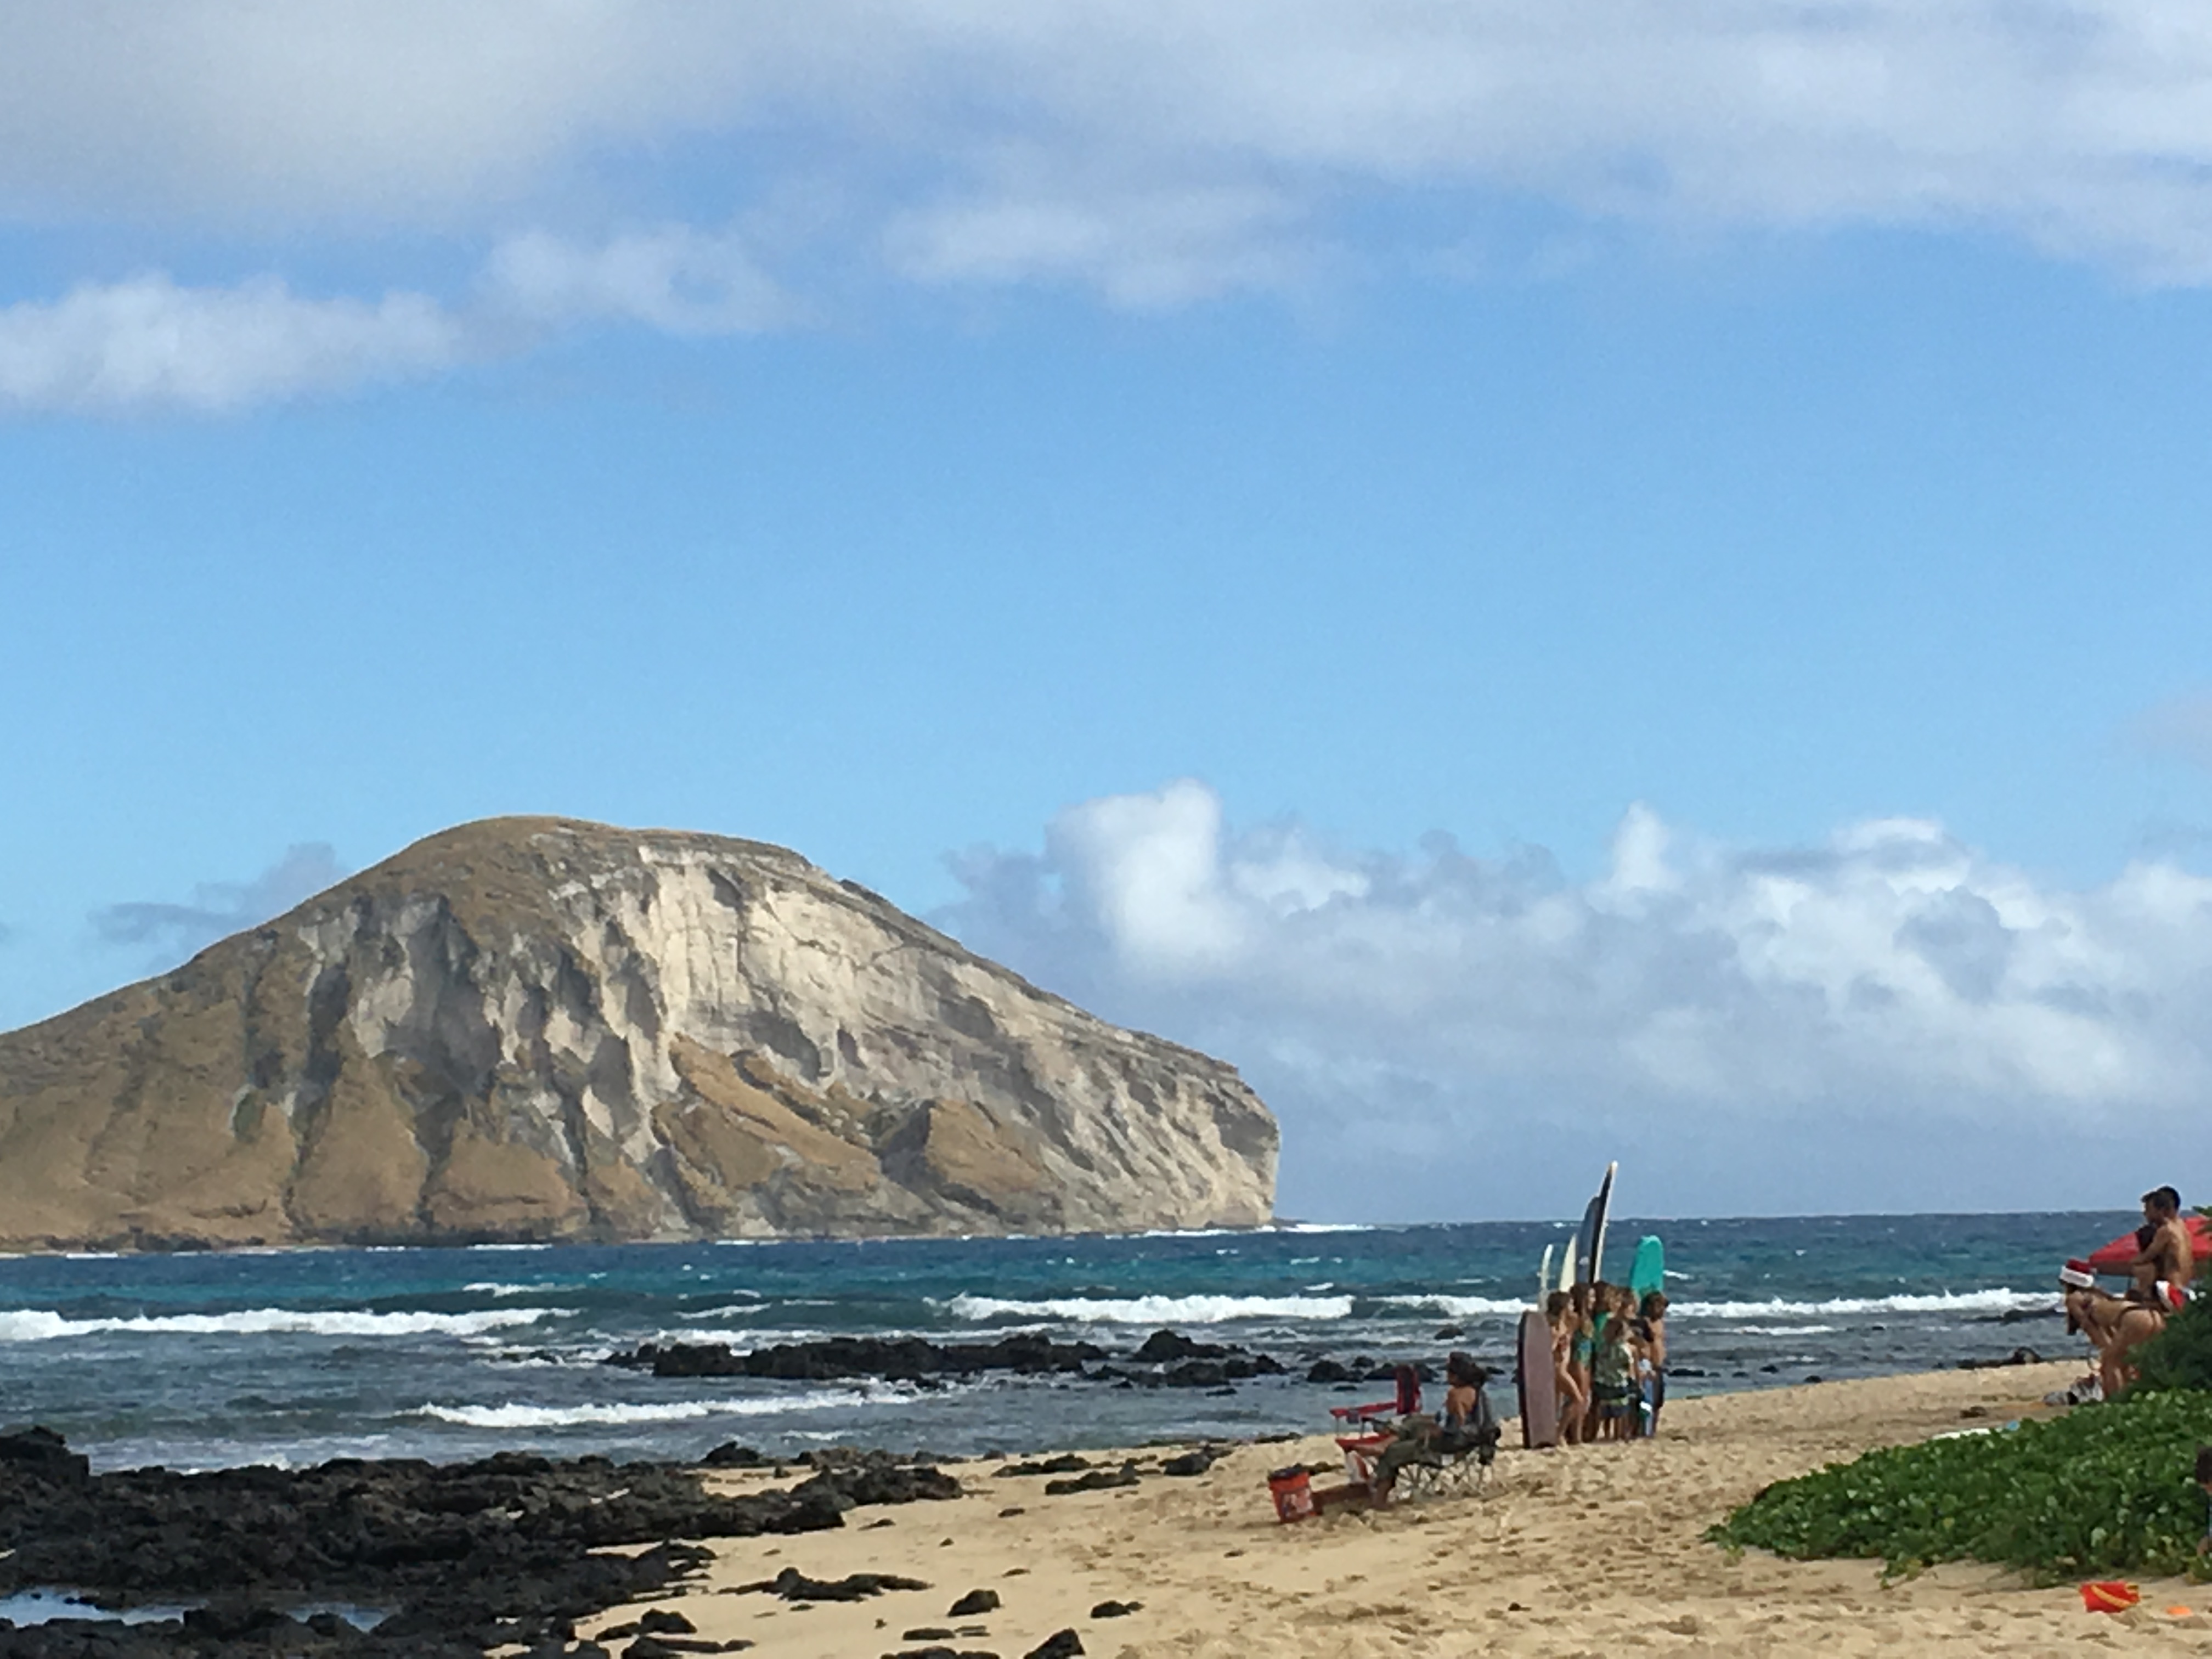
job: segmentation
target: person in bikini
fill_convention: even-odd
[[[1597,1331],[1597,1316],[1593,1284],[1581,1281],[1570,1290],[1570,1327],[1567,1374],[1579,1404],[1572,1432],[1565,1437],[1572,1443],[1588,1443],[1597,1437],[1592,1375]]]
[[[1583,1420],[1589,1403],[1584,1384],[1573,1368],[1571,1350],[1579,1322],[1568,1291],[1553,1291],[1547,1300],[1546,1312],[1553,1339],[1554,1370],[1558,1404],[1558,1421],[1564,1443],[1575,1444],[1580,1441]]]
[[[2127,1265],[2131,1285],[2123,1297],[2097,1289],[2086,1262],[2069,1261],[2061,1273],[2069,1328],[2081,1331],[2098,1352],[2098,1380],[2106,1398],[2118,1394],[2134,1376],[2126,1356],[2162,1331],[2167,1316],[2185,1303],[2194,1275],[2194,1246],[2180,1213],[2180,1199],[2176,1188],[2166,1185],[2142,1195],[2145,1225],[2136,1232],[2137,1253]]]

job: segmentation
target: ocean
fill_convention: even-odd
[[[728,1439],[782,1455],[833,1443],[964,1455],[1326,1428],[1328,1406],[1373,1395],[1303,1380],[1313,1359],[1429,1360],[1462,1346],[1503,1368],[1495,1399],[1510,1413],[1512,1322],[1534,1297],[1539,1256],[1570,1231],[1553,1224],[1488,1223],[1042,1238],[67,1255],[0,1259],[0,1426],[45,1423],[104,1468],[310,1463],[338,1455],[463,1459],[503,1449],[690,1459]],[[1618,1221],[1608,1248],[1623,1269],[1638,1237],[1656,1233],[1667,1246],[1674,1395],[1941,1368],[2030,1347],[2050,1358],[2086,1352],[2057,1314],[2056,1268],[2133,1225],[2132,1213],[2069,1213]],[[1033,1329],[1126,1352],[1162,1327],[1273,1354],[1292,1370],[1214,1392],[1004,1376],[943,1387],[657,1377],[599,1361],[642,1341],[726,1342],[742,1348],[839,1334],[918,1334],[944,1342]]]

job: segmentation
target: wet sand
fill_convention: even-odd
[[[1143,1477],[1134,1487],[1048,1498],[1042,1476],[998,1478],[990,1462],[953,1466],[969,1493],[960,1500],[855,1510],[837,1533],[716,1542],[717,1564],[683,1597],[658,1604],[684,1613],[704,1638],[751,1640],[757,1659],[869,1659],[931,1644],[1017,1659],[1062,1628],[1078,1632],[1085,1654],[1133,1658],[1243,1659],[1255,1653],[1375,1659],[1388,1656],[1667,1654],[2212,1652],[2212,1586],[2145,1582],[2143,1607],[2119,1617],[2085,1613],[2072,1588],[2033,1588],[1994,1568],[1952,1565],[1885,1587],[1876,1562],[1790,1563],[1751,1552],[1735,1558],[1702,1540],[1704,1529],[1765,1486],[1872,1448],[2048,1412],[2039,1400],[2081,1373],[2076,1363],[1818,1384],[1673,1402],[1656,1441],[1528,1454],[1507,1444],[1481,1497],[1439,1498],[1283,1526],[1274,1519],[1265,1480],[1271,1468],[1338,1459],[1329,1437],[1238,1448],[1200,1477],[1158,1474],[1159,1449],[1133,1452]],[[819,1580],[870,1571],[918,1578],[932,1588],[804,1607],[737,1587],[791,1567]],[[947,1615],[955,1599],[980,1588],[1000,1595],[1000,1609],[968,1619]],[[1127,1617],[1092,1619],[1093,1607],[1109,1600],[1143,1604]],[[751,1490],[768,1474],[714,1474],[723,1490]],[[637,1618],[634,1607],[593,1620],[585,1632]],[[905,1640],[905,1632],[934,1628],[956,1635]]]

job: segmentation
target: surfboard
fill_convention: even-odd
[[[1618,1167],[1617,1163],[1609,1163],[1599,1191],[1588,1206],[1577,1239],[1581,1264],[1580,1276],[1576,1282],[1596,1282],[1602,1278],[1604,1245],[1613,1188]]]
[[[1545,1248],[1540,1267],[1536,1304],[1540,1310],[1553,1288],[1552,1269],[1556,1246],[1547,1244]]]
[[[1579,1281],[1577,1276],[1577,1241],[1571,1237],[1565,1244],[1561,1261],[1558,1288],[1565,1291]]]
[[[1550,1327],[1540,1312],[1528,1311],[1521,1316],[1516,1380],[1524,1448],[1534,1449],[1559,1443],[1558,1389]]]
[[[1653,1236],[1646,1236],[1638,1242],[1629,1279],[1629,1288],[1639,1301],[1650,1292],[1664,1290],[1664,1255],[1662,1241]]]

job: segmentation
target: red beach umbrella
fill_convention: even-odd
[[[2106,1275],[2124,1275],[2140,1249],[2132,1231],[2100,1247],[2086,1259],[2094,1272]],[[2193,1213],[2184,1218],[2191,1241],[2193,1256],[2199,1263],[2212,1258],[2212,1219]]]

